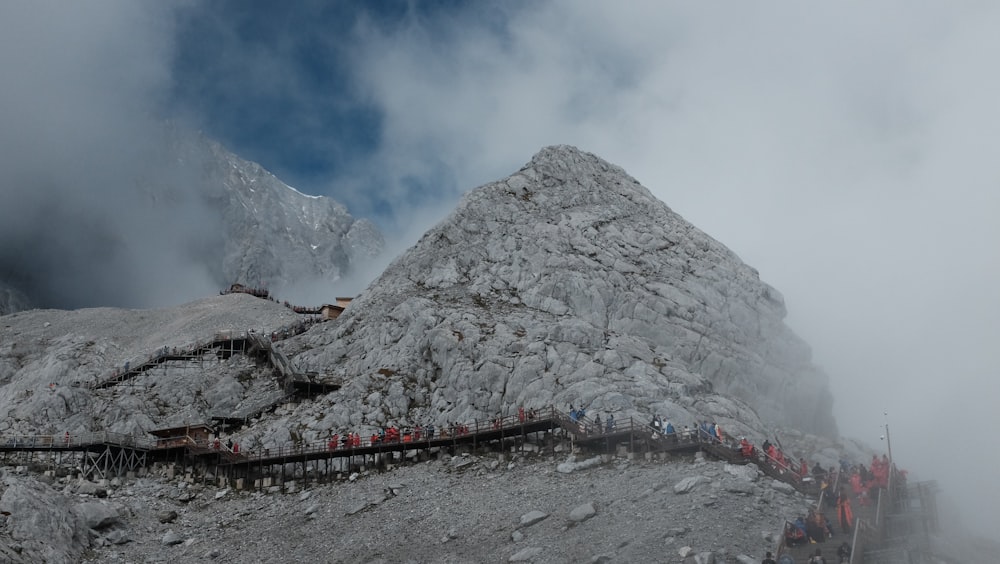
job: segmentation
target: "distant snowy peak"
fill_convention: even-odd
[[[306,195],[282,182],[258,164],[238,157],[215,142],[204,140],[208,156],[204,168],[209,198],[219,202],[224,220],[225,251],[221,269],[227,281],[268,287],[278,294],[295,296],[313,293],[308,288],[325,288],[329,295],[336,294],[336,282],[374,258],[383,250],[384,240],[376,226],[368,220],[352,218],[345,206],[327,197]]]
[[[811,363],[809,348],[784,325],[784,298],[729,249],[688,223],[617,166],[571,146],[545,147],[515,174],[469,192],[454,212],[393,263],[331,328],[311,336],[296,360],[304,370],[329,373],[354,382],[361,396],[384,384],[377,374],[402,374],[407,397],[390,398],[390,403],[461,419],[498,413],[513,405],[581,405],[618,414],[658,413],[684,424],[705,416],[752,426],[759,419],[828,435],[836,433],[826,375]]]

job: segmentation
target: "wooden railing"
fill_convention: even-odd
[[[150,450],[156,447],[156,441],[146,437],[128,434],[109,432],[87,432],[89,433],[72,434],[68,433],[60,434],[10,435],[0,436],[0,446],[10,449],[27,450],[76,450],[97,445],[108,445],[126,447],[144,450]]]

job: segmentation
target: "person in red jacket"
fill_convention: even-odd
[[[853,513],[849,499],[845,492],[842,491],[838,497],[837,502],[837,509],[841,530],[845,532],[850,532],[853,528],[853,521],[854,523]]]
[[[753,456],[754,446],[744,437],[742,437],[740,443],[740,449],[742,456],[746,459],[751,459]]]

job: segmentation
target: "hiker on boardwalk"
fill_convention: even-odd
[[[678,440],[675,428],[674,427],[671,422],[667,421],[665,426],[664,432],[671,442],[677,444]]]
[[[853,513],[850,502],[850,501],[845,491],[841,491],[837,501],[837,510],[839,523],[842,530],[846,533],[853,530]]]
[[[824,520],[820,514],[811,509],[806,520],[806,533],[810,541],[810,542],[821,543],[825,542],[827,535],[826,525]]]
[[[813,556],[809,559],[808,564],[826,564],[826,559],[822,556],[821,549],[817,548],[815,551]]]
[[[805,531],[805,527],[800,516],[800,518],[795,522],[786,522],[784,534],[785,536],[785,544],[790,547],[808,543],[809,542]]]
[[[838,549],[837,554],[841,563],[849,563],[851,559],[851,554],[852,550],[850,545],[845,541],[840,546]]]
[[[615,422],[613,414],[609,414],[605,425],[606,429],[605,430],[609,433],[615,430]]]
[[[761,564],[777,564],[775,560],[773,558],[772,554],[769,550],[768,552],[766,552],[765,558],[762,560]]]

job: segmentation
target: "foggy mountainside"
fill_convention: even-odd
[[[590,415],[645,422],[657,414],[679,427],[715,420],[729,434],[758,441],[779,433],[788,452],[829,468],[842,459],[865,463],[874,451],[838,436],[825,374],[812,363],[809,347],[786,326],[784,299],[731,251],[681,218],[620,168],[571,146],[545,147],[515,174],[469,192],[455,211],[398,258],[335,319],[323,322],[271,301],[246,294],[211,295],[182,305],[158,309],[33,310],[0,316],[0,435],[73,437],[107,431],[145,437],[150,430],[210,422],[214,416],[239,420],[223,437],[258,455],[297,445],[324,445],[333,434],[370,436],[382,427],[477,422],[527,409],[585,407]],[[777,546],[783,521],[805,513],[817,500],[763,474],[755,465],[734,465],[698,454],[611,453],[600,456],[537,436],[511,449],[412,450],[386,465],[350,467],[332,483],[309,482],[289,463],[289,481],[250,492],[218,481],[212,470],[158,462],[130,477],[96,483],[47,459],[14,459],[1,469],[0,562],[550,562],[755,562]],[[335,277],[380,250],[381,238],[365,221],[353,221],[339,205],[297,194],[257,167],[211,144],[205,172],[220,188],[210,194],[227,216],[228,237],[241,242],[226,251],[224,270],[247,282],[294,284],[298,276]],[[270,341],[265,355],[227,354],[199,344],[248,333]],[[953,545],[936,562],[977,562],[995,546]],[[288,377],[340,387],[290,395]],[[242,232],[237,225],[265,217],[274,222]]]
[[[353,218],[344,206],[326,197],[306,196],[287,186],[259,165],[240,158],[205,137],[168,125],[161,128],[162,135],[137,148],[128,168],[116,172],[104,170],[94,176],[60,175],[34,170],[23,175],[4,211],[0,234],[8,244],[0,254],[0,314],[36,307],[78,308],[99,305],[146,307],[179,303],[237,283],[269,288],[278,297],[302,302],[320,298],[321,290],[345,278],[379,254],[385,242],[373,222]],[[87,198],[80,192],[93,183],[101,184]]]
[[[363,413],[368,421],[459,420],[492,416],[514,406],[578,405],[597,412],[660,414],[686,426],[707,416],[728,425],[784,424],[817,434],[836,436],[826,375],[810,362],[810,349],[783,324],[785,308],[781,295],[732,252],[678,216],[619,168],[569,146],[542,149],[519,173],[469,193],[456,211],[392,264],[345,313],[339,321],[282,345],[302,371],[338,376],[349,382],[342,393],[327,399],[332,406],[350,406],[349,413]]]

